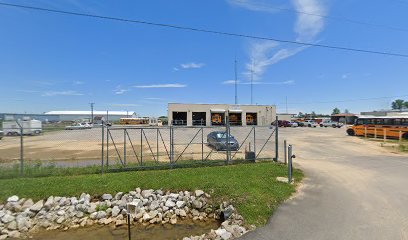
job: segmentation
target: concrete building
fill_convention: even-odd
[[[276,106],[272,105],[241,105],[219,104],[194,104],[172,103],[168,103],[168,117],[169,125],[200,126],[220,126],[225,125],[226,117],[227,115],[228,117],[230,125],[241,126],[253,125],[266,126],[270,125],[276,118]]]
[[[51,115],[55,116],[55,115],[59,116],[59,121],[77,121],[86,120],[84,119],[90,120],[92,115],[91,111],[49,111],[51,112],[46,112],[45,115]],[[93,111],[94,121],[103,117],[105,120],[112,121],[117,121],[121,118],[132,117],[136,117],[136,113],[135,112],[127,111]]]

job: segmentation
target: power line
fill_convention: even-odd
[[[353,48],[339,46],[310,43],[267,37],[258,36],[228,32],[219,31],[200,28],[189,27],[177,25],[144,21],[140,20],[136,20],[114,17],[82,13],[44,8],[22,5],[3,3],[0,2],[0,6],[5,6],[22,8],[26,9],[42,11],[70,15],[86,17],[109,20],[124,22],[141,24],[154,26],[168,28],[191,31],[207,33],[221,35],[244,38],[260,40],[265,40],[298,45],[316,47],[331,49],[354,52],[373,54],[400,57],[408,58],[408,54],[406,54],[391,52]]]
[[[368,26],[372,27],[389,29],[395,31],[408,32],[407,28],[396,27],[392,26],[379,24],[353,19],[335,16],[320,14],[303,11],[296,10],[289,8],[287,8],[272,6],[260,3],[255,4],[266,9],[271,9],[290,12],[298,13],[299,14],[313,16],[335,21],[341,21],[350,23],[355,24]],[[243,3],[247,3],[245,1],[241,0],[235,0],[235,2]],[[408,3],[408,2],[395,0],[401,2]]]

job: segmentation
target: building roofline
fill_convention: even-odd
[[[269,105],[263,104],[237,104],[221,103],[181,103],[173,102],[169,102],[168,105],[172,104],[176,104],[193,105],[222,105],[239,106],[271,106],[276,107],[276,105],[274,104]]]

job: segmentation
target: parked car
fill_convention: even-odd
[[[301,121],[296,121],[299,127],[304,127],[305,125],[305,123]]]
[[[76,130],[91,129],[92,127],[92,125],[88,123],[74,123],[74,124],[70,126],[66,126],[65,129],[66,130]]]
[[[0,131],[0,140],[3,138],[4,134],[4,132],[2,131]]]
[[[311,127],[312,127],[316,128],[318,125],[315,121],[311,120],[305,120],[304,122],[304,126]]]
[[[278,120],[278,127],[290,127],[290,122],[285,120]],[[276,121],[275,121],[270,124],[274,126],[276,125]]]
[[[215,131],[210,133],[207,136],[207,141],[208,145],[218,151],[221,150],[227,150],[227,145],[229,148],[229,150],[233,151],[237,151],[239,148],[239,144],[237,140],[231,135],[229,136],[229,140],[227,144],[227,133],[223,131]]]
[[[343,124],[341,123],[329,120],[326,120],[320,123],[320,127],[328,127],[339,128],[343,126]]]
[[[298,123],[294,121],[291,121],[287,124],[291,127],[297,127],[300,125]]]

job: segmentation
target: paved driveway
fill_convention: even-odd
[[[296,196],[279,207],[266,226],[245,235],[241,239],[311,239],[315,240],[352,239],[379,239],[383,240],[408,239],[408,155],[392,153],[378,146],[378,143],[367,142],[358,138],[345,136],[344,129],[287,129],[283,130],[281,136],[294,144],[296,166],[304,170],[306,177],[303,185]]]

